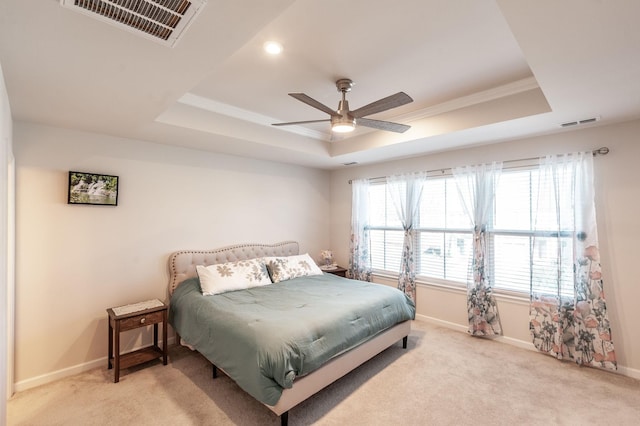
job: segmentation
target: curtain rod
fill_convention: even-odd
[[[607,155],[610,151],[608,147],[602,147],[592,151],[592,154],[594,157],[598,155]],[[536,160],[542,157],[531,157],[527,158],[508,160],[503,161],[502,163],[510,163],[526,161]],[[442,168],[440,169],[429,170],[425,173],[432,173],[440,171],[440,172],[444,172],[452,168]],[[384,179],[387,177],[385,176],[369,178],[369,180]],[[352,183],[352,179],[349,179],[348,182],[350,184]]]

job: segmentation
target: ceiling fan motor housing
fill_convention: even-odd
[[[347,132],[355,129],[356,123],[356,119],[349,114],[349,104],[346,98],[346,93],[350,91],[354,84],[352,80],[348,79],[340,79],[336,81],[337,90],[342,93],[342,98],[339,102],[338,108],[335,116],[332,116],[331,120],[332,130],[339,132]]]

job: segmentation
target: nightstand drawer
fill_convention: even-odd
[[[120,331],[124,331],[137,328],[142,326],[159,323],[163,322],[163,312],[159,311],[135,316],[128,318],[122,319],[120,322]]]

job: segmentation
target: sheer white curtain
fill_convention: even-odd
[[[358,179],[352,181],[352,208],[349,265],[349,277],[353,279],[365,281],[371,281],[371,261],[370,242],[367,228],[369,224],[369,179]]]
[[[560,359],[573,359],[577,364],[616,370],[617,365],[603,289],[595,209],[593,179],[593,156],[590,151],[559,156],[551,156],[541,159],[539,178],[537,184],[537,207],[534,213],[534,225],[536,230],[546,230],[545,235],[537,231],[532,247],[532,273],[530,319],[530,328],[535,346],[541,351]],[[550,266],[553,273],[549,273]]]
[[[474,225],[473,238],[473,256],[471,260],[471,268],[473,279],[467,279],[467,304],[470,334],[479,336],[496,335],[502,334],[498,312],[497,305],[492,294],[491,282],[488,276],[489,270],[487,266],[487,233],[492,222],[492,214],[496,188],[502,169],[502,163],[497,162],[486,164],[462,167],[452,169],[458,190],[466,212]]]
[[[426,176],[424,172],[417,173],[394,175],[387,178],[387,187],[399,218],[402,224],[404,231],[403,245],[398,280],[398,288],[414,301],[416,300],[414,244],[415,240],[415,226],[417,223],[421,197]]]

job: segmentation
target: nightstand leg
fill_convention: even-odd
[[[163,320],[162,324],[163,336],[163,365],[167,365],[167,357],[168,353],[167,340],[167,312],[165,309],[163,312]]]
[[[115,353],[114,354],[115,367],[114,374],[114,383],[119,382],[120,364],[120,321],[115,321],[115,339],[114,349]]]
[[[113,348],[113,327],[111,321],[111,320],[108,316],[108,365],[108,369],[112,369],[113,365],[112,366]]]
[[[155,347],[159,347],[158,344],[158,325],[156,322],[154,325],[154,338],[153,343]]]

